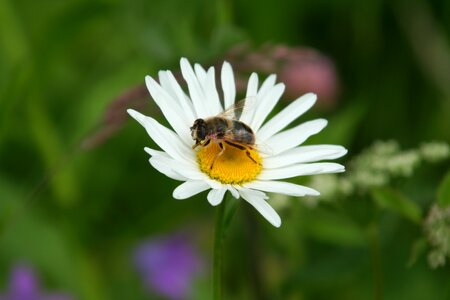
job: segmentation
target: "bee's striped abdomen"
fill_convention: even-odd
[[[235,141],[251,145],[255,144],[255,138],[254,134],[252,130],[249,126],[242,122],[236,120],[232,120],[233,128],[234,139]]]

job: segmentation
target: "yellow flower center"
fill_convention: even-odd
[[[201,147],[197,154],[198,163],[202,172],[206,174],[211,178],[225,184],[242,184],[254,180],[261,171],[262,167],[260,154],[254,149],[246,149],[242,150],[224,143],[223,144],[224,148],[223,152],[217,143],[211,141],[207,147]]]

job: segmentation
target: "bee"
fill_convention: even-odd
[[[234,116],[233,112],[241,111],[244,107],[245,99],[226,110],[222,113],[216,116],[203,119],[201,118],[195,120],[193,126],[190,128],[192,137],[195,142],[192,148],[194,149],[199,146],[206,147],[212,142],[218,144],[221,150],[216,156],[210,167],[212,169],[215,161],[222,155],[227,147],[233,147],[245,152],[248,158],[256,164],[260,164],[254,159],[253,159],[249,150],[254,150],[256,139],[253,130],[246,124],[238,120]]]

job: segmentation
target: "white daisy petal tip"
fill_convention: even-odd
[[[145,127],[144,124],[146,116],[132,109],[127,109],[127,113],[133,118],[137,121],[142,125]]]
[[[322,128],[321,129],[321,130],[327,126],[328,124],[328,120],[321,118],[319,119],[317,119],[317,126]]]
[[[209,185],[202,181],[198,180],[193,180],[191,181],[187,181],[178,186],[173,192],[172,194],[173,198],[177,199],[178,200],[183,200],[189,198],[206,190],[210,188]]]
[[[174,190],[173,194],[172,195],[173,198],[177,200],[183,200],[187,199]]]
[[[155,84],[157,84],[157,83],[151,76],[147,75],[145,77],[145,83],[147,88],[150,93],[151,93],[153,89]]]
[[[314,106],[316,102],[318,97],[317,96],[315,93],[308,93],[302,96],[301,97],[302,101],[304,101],[308,107],[309,110],[312,106]]]
[[[305,196],[319,196],[322,194],[318,191],[313,189],[309,189],[312,191],[305,193],[304,197]]]
[[[232,72],[232,67],[231,65],[228,61],[224,61],[222,67],[222,68],[226,69],[227,72]]]
[[[277,219],[279,220],[274,220],[274,222],[271,222],[272,225],[277,228],[280,228],[282,224],[281,218]]]
[[[133,117],[133,116],[136,112],[137,114],[138,112],[132,109],[128,109],[126,110],[129,115]]]
[[[312,99],[309,101],[316,101],[317,99],[317,94],[311,92],[304,94],[302,97],[309,99]]]
[[[153,156],[154,154],[154,150],[148,147],[144,147],[144,151],[148,153],[149,155]]]
[[[222,202],[226,189],[211,189],[207,196],[207,199],[209,203],[213,206],[217,206],[218,205]]]
[[[180,58],[180,65],[185,64],[183,65],[187,64],[190,65],[190,64],[189,60],[185,57],[181,57],[183,58]]]
[[[281,217],[273,210],[274,213],[269,215],[263,215],[266,220],[275,227],[278,228],[280,228],[282,224]],[[267,201],[265,200],[261,200],[264,201],[267,203]],[[271,207],[268,203],[267,205],[268,205]]]
[[[273,208],[266,200],[268,196],[264,192],[254,189],[244,188],[246,187],[240,187],[239,192],[244,199],[251,205],[270,223],[277,228],[281,226],[281,219],[277,212]]]

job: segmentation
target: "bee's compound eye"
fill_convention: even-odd
[[[206,136],[206,130],[205,126],[199,126],[197,129],[197,136],[200,140],[204,140]]]
[[[203,140],[206,136],[206,124],[204,120],[202,119],[196,119],[192,127],[190,127],[191,131],[191,136],[195,139]]]

